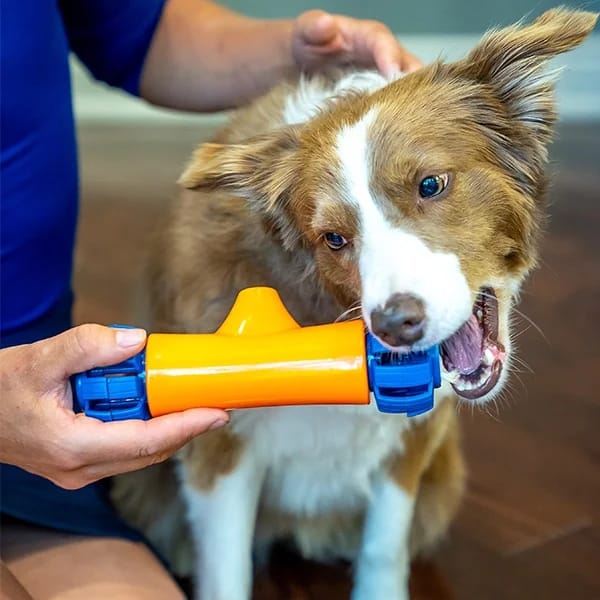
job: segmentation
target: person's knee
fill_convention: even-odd
[[[0,560],[0,597],[6,600],[34,600],[31,596],[6,565],[3,561]]]
[[[108,598],[116,600],[183,600],[185,596],[155,555],[143,544],[121,539],[83,537],[28,527],[3,532],[4,541],[11,544],[3,543],[3,559],[14,576],[35,600],[49,599],[56,600],[104,600]]]

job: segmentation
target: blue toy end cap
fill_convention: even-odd
[[[98,367],[85,372],[74,375],[71,379],[75,411],[84,413],[88,416],[104,421],[116,421],[128,419],[141,419],[145,420],[151,417],[148,407],[146,391],[145,370],[145,350],[118,364],[105,367]],[[115,325],[113,327],[127,327]]]
[[[370,389],[374,396],[378,409],[382,412],[396,414],[406,414],[410,417],[425,413],[434,407],[434,392],[441,384],[439,348],[437,345],[425,351],[420,352],[402,353],[393,352],[378,341],[375,337],[368,333],[366,337],[367,369]]]

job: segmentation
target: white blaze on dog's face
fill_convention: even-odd
[[[339,209],[356,211],[359,228],[354,243],[357,249],[357,260],[360,276],[362,314],[369,328],[385,344],[391,348],[408,351],[428,348],[443,341],[455,332],[471,316],[472,298],[467,281],[461,270],[457,256],[450,252],[433,250],[416,234],[398,224],[393,223],[385,214],[384,201],[394,210],[389,198],[382,198],[380,203],[373,194],[370,182],[374,176],[369,129],[375,118],[377,109],[373,108],[357,122],[342,129],[338,135],[335,148],[339,159],[344,196],[348,206]]]
[[[180,181],[187,187],[219,187],[248,200],[288,252],[305,252],[318,271],[320,282],[346,308],[360,303],[366,324],[387,346],[401,351],[421,349],[440,342],[446,374],[461,397],[484,402],[502,388],[510,346],[508,316],[523,279],[536,260],[538,234],[543,217],[544,170],[555,117],[552,82],[541,71],[548,59],[581,43],[595,25],[595,14],[557,10],[546,13],[529,27],[516,26],[489,34],[464,61],[448,64],[436,63],[373,91],[373,78],[367,78],[369,85],[345,94],[343,84],[332,90],[333,98],[313,117],[315,107],[307,107],[307,123],[301,124],[301,97],[319,97],[300,88],[292,108],[294,125],[241,144],[226,146],[211,144],[202,146]]]

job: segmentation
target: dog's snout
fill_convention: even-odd
[[[422,300],[410,294],[394,294],[388,299],[383,308],[377,308],[371,312],[371,325],[373,333],[386,343],[393,347],[410,345],[422,338],[424,334],[425,314],[425,308]]]

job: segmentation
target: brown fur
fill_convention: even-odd
[[[210,490],[214,485],[217,478],[232,471],[238,462],[243,449],[243,441],[238,437],[233,435],[226,429],[210,431],[197,439],[193,444],[189,444],[181,450],[179,458],[188,464],[188,482],[199,490]]]
[[[594,26],[595,14],[557,10],[548,12],[531,26],[507,28],[490,34],[462,61],[449,64],[435,63],[372,94],[352,94],[334,101],[305,125],[284,126],[281,114],[285,97],[294,84],[284,84],[240,113],[211,143],[199,146],[179,183],[187,189],[177,205],[155,256],[150,287],[155,330],[213,332],[221,323],[240,289],[256,285],[274,286],[297,321],[304,325],[329,322],[360,300],[360,278],[356,263],[357,247],[333,253],[322,242],[323,232],[335,231],[352,240],[359,226],[357,216],[338,202],[345,193],[338,176],[335,139],[342,126],[354,123],[376,106],[378,117],[370,133],[374,179],[370,185],[388,219],[420,237],[433,249],[454,253],[474,295],[486,280],[519,282],[536,263],[537,242],[543,221],[546,150],[556,118],[550,83],[534,78],[547,59],[580,43]],[[388,475],[417,499],[411,535],[412,554],[430,549],[446,530],[457,509],[464,487],[465,473],[453,400],[445,400],[425,419],[404,433],[404,451],[387,457]],[[268,538],[302,530],[308,548],[315,537],[326,539],[331,547],[353,548],[358,544],[363,514],[351,512],[305,517],[260,507],[258,533]],[[191,442],[180,454],[190,484],[206,491],[220,476],[233,470],[243,451],[243,442],[226,430],[207,434]],[[166,473],[157,468],[134,482],[140,488],[134,493],[127,479],[118,480],[114,498],[131,521],[147,530],[153,491]],[[419,180],[433,173],[448,173],[451,181],[439,202],[423,203],[417,193]],[[497,289],[501,310],[506,316],[514,297],[512,288]],[[139,499],[143,488],[143,519],[132,508]]]
[[[404,435],[405,449],[403,454],[391,456],[389,460],[390,477],[417,499],[411,534],[410,551],[412,557],[429,552],[444,533],[457,511],[464,492],[466,471],[460,445],[459,431],[454,401],[450,400],[442,403],[431,417],[408,430]]]

